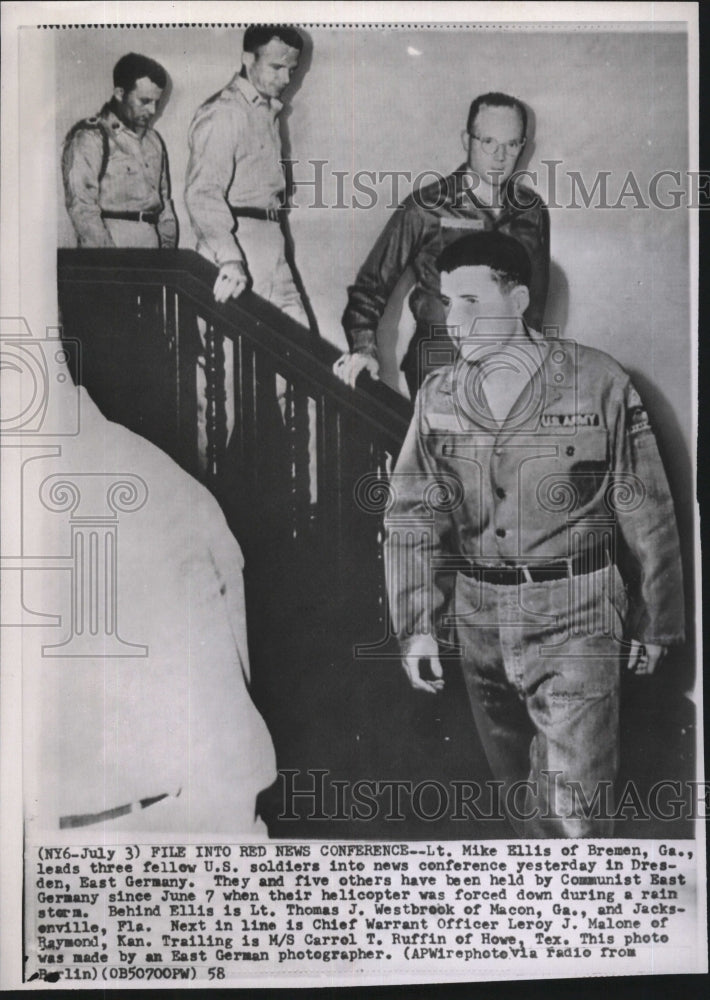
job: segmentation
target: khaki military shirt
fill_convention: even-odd
[[[66,207],[77,234],[79,245],[85,247],[146,246],[157,228],[160,247],[174,247],[177,242],[177,224],[171,200],[167,154],[160,136],[154,129],[148,128],[142,137],[124,125],[108,103],[97,116],[80,122],[70,132],[65,141],[62,164]],[[159,215],[157,226],[153,228],[149,223],[102,219],[101,211],[144,212]]]
[[[500,362],[526,368],[530,376],[505,420],[496,421],[487,405],[478,366],[461,360],[428,376],[418,394],[415,413],[392,478],[393,503],[386,517],[388,582],[392,615],[400,640],[434,631],[433,619],[446,607],[452,581],[451,574],[436,575],[431,567],[462,556],[474,566],[536,565],[557,563],[611,538],[610,557],[621,568],[630,598],[628,637],[663,646],[682,641],[684,628],[681,565],[673,504],[651,426],[642,402],[626,372],[605,353],[566,341],[545,340],[534,334],[510,346]]]
[[[277,99],[268,100],[260,95],[247,79],[237,74],[229,85],[202,105],[196,113],[189,131],[190,155],[187,174],[185,197],[192,223],[198,239],[198,250],[219,266],[228,261],[245,261],[245,256],[234,235],[235,223],[230,208],[278,208],[282,202],[285,180],[281,159],[281,144],[277,117],[283,106]]]

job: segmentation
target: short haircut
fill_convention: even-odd
[[[130,53],[120,58],[113,70],[113,81],[114,87],[123,89],[127,94],[135,89],[138,79],[148,78],[161,90],[165,88],[167,81],[167,73],[161,65],[151,58],[135,53]]]
[[[281,40],[284,44],[301,52],[303,48],[303,38],[295,28],[282,25],[251,25],[245,30],[242,46],[244,52],[256,53],[261,47],[266,46],[273,37]]]
[[[440,272],[450,273],[461,267],[486,266],[490,268],[496,280],[507,285],[522,285],[529,287],[531,270],[530,259],[524,246],[516,239],[499,232],[490,231],[471,233],[449,244],[438,257],[437,265]]]
[[[519,99],[500,92],[489,92],[475,98],[470,106],[467,122],[467,130],[471,135],[475,124],[476,117],[483,106],[494,107],[505,107],[517,110],[521,118],[522,124],[523,137],[526,137],[528,116],[526,107]]]

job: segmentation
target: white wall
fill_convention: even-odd
[[[577,169],[590,187],[598,170],[609,171],[610,202],[616,201],[626,174],[632,169],[644,193],[652,176],[660,169],[687,170],[686,43],[683,33],[625,31],[602,34],[582,26],[576,30],[506,30],[310,29],[304,69],[288,94],[283,128],[299,177],[313,177],[308,159],[328,160],[328,170],[435,170],[446,174],[464,159],[460,138],[471,98],[484,91],[501,90],[520,96],[534,111],[531,140],[522,165],[547,177],[541,159],[562,160],[558,174]],[[546,321],[563,326],[563,334],[609,351],[634,374],[654,418],[687,535],[690,512],[690,351],[687,210],[634,209],[629,198],[624,209],[560,208],[551,212],[554,271]],[[211,28],[137,29],[68,30],[57,33],[57,158],[63,135],[76,119],[95,112],[110,94],[112,65],[125,52],[138,51],[158,59],[171,75],[172,90],[157,125],[168,147],[182,246],[194,246],[182,195],[187,156],[186,132],[196,106],[226,83],[240,63],[240,30]],[[389,183],[384,183],[379,202],[370,210],[301,207],[290,215],[297,262],[323,337],[345,345],[339,321],[346,302],[346,288],[388,217]],[[62,245],[74,245],[66,213],[59,209],[59,238]],[[298,205],[307,204],[313,191],[301,188],[295,195]],[[396,380],[396,361],[386,350],[388,375]],[[558,201],[569,202],[569,184],[560,183]],[[334,180],[326,185],[327,201],[335,201]]]

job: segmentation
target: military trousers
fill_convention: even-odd
[[[523,837],[584,837],[611,836],[613,824],[613,786],[619,763],[619,690],[621,658],[627,647],[622,636],[627,606],[626,592],[620,575],[613,565],[592,573],[543,582],[497,585],[475,576],[457,574],[453,603],[455,639],[461,645],[463,674],[475,722],[494,778],[498,780],[504,809],[515,831]]]
[[[236,236],[245,255],[251,290],[272,304],[301,325],[309,327],[309,320],[286,256],[284,233],[278,223],[240,217]],[[233,342],[225,338],[224,346],[225,368],[225,387],[228,437],[231,437],[234,426],[234,397]],[[205,374],[201,365],[198,371],[198,454],[202,465],[205,461],[206,454],[205,397]],[[315,455],[315,403],[309,400],[309,473],[311,497],[315,501],[316,482]],[[285,407],[286,381],[279,375],[274,375],[274,396],[283,415]],[[200,324],[200,334],[204,341],[204,324]]]
[[[308,328],[309,321],[292,272],[286,257],[285,238],[280,225],[276,222],[239,218],[236,236],[244,253],[253,291],[271,303],[297,322]]]

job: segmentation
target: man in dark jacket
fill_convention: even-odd
[[[429,368],[421,363],[422,341],[431,339],[434,327],[444,328],[446,320],[439,296],[439,276],[436,259],[447,244],[469,232],[495,230],[514,237],[524,246],[531,261],[530,305],[524,319],[534,330],[541,327],[549,278],[549,213],[538,195],[512,176],[526,141],[527,113],[523,103],[507,94],[490,93],[479,96],[471,103],[466,130],[462,136],[468,159],[453,174],[413,193],[397,209],[382,232],[351,286],[343,323],[350,350],[335,363],[334,373],[353,386],[363,368],[376,378],[380,369],[375,334],[389,297],[407,267],[412,266],[417,282],[409,302],[416,321],[416,330],[402,364],[412,399]]]

